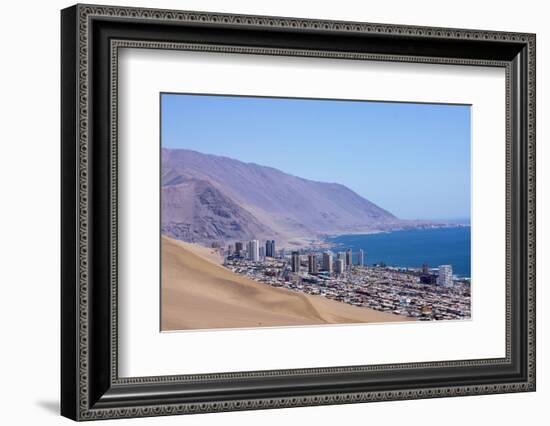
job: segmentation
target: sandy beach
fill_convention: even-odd
[[[242,328],[268,326],[284,326],[409,321],[409,318],[359,307],[327,299],[320,296],[309,295],[267,285],[236,274],[220,265],[221,259],[210,249],[193,244],[186,243],[163,236],[162,245],[161,331],[221,328]]]

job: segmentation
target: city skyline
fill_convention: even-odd
[[[454,276],[452,264],[441,264],[434,268],[425,263],[413,268],[390,266],[383,263],[365,264],[365,252],[360,248],[355,254],[352,248],[338,247],[337,258],[333,258],[331,249],[323,248],[300,250],[294,250],[288,255],[282,250],[269,256],[257,254],[258,246],[263,247],[259,240],[251,240],[246,243],[248,253],[233,252],[231,243],[226,249],[218,247],[219,254],[223,257],[223,265],[233,272],[250,278],[275,288],[281,288],[315,296],[320,295],[327,298],[355,306],[367,307],[382,312],[388,312],[422,321],[467,319],[471,316],[470,301],[470,280]],[[265,240],[265,248],[275,244],[275,240]]]
[[[318,272],[318,266],[323,271],[332,272],[335,261],[342,260],[345,267],[349,270],[351,266],[355,266],[361,267],[366,265],[365,260],[366,254],[363,249],[357,249],[354,253],[353,248],[346,248],[343,252],[341,247],[320,248],[304,248],[291,251],[291,258],[300,261],[303,256],[307,256],[308,262],[308,272]],[[217,243],[212,244],[212,248],[216,248],[223,252],[225,256],[231,256],[242,257],[243,252],[243,248],[246,244],[245,257],[248,261],[260,262],[268,258],[283,258],[287,255],[284,248],[275,251],[275,240],[271,239],[261,240],[253,239],[245,242],[236,240],[235,244],[229,243],[225,249]],[[444,264],[438,266],[438,285],[443,285],[447,286],[452,285],[453,275],[454,277],[452,265]],[[371,264],[393,267],[400,269],[409,270],[419,269],[423,275],[429,275],[430,271],[429,264],[423,263],[417,268],[413,268],[394,265],[387,265],[382,261]],[[297,273],[300,269],[299,263],[296,268],[292,266],[293,271]],[[315,268],[312,268],[312,263],[316,264]],[[333,258],[335,253],[338,258]]]
[[[324,182],[336,182],[344,185],[403,219],[470,219],[470,107],[466,105],[446,105],[289,99],[167,94],[162,94],[162,148],[183,148],[273,167],[302,178]]]

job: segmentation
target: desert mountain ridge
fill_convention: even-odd
[[[279,246],[308,244],[327,235],[382,231],[411,228],[439,226],[435,223],[402,220],[341,184],[314,181],[291,175],[274,168],[185,149],[161,149],[161,217],[163,234],[183,241],[200,243],[244,241],[251,239],[274,239],[279,241]]]

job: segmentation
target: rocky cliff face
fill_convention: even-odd
[[[257,235],[269,234],[271,231],[256,220],[252,215],[226,196],[209,182],[205,180],[187,178],[177,184],[163,186],[161,198],[162,224],[162,233],[181,240],[191,242],[227,241],[252,239]]]
[[[273,168],[222,157],[186,150],[172,150],[162,149],[162,227],[165,234],[182,240],[201,242],[217,240],[226,241],[255,238],[277,238],[285,240],[293,238],[314,238],[322,234],[360,232],[401,226],[402,222],[390,213],[362,197],[341,184],[317,182],[290,175]]]

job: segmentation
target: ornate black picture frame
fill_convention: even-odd
[[[535,34],[531,34],[299,19],[85,5],[77,5],[61,11],[62,87],[62,149],[62,267],[61,300],[62,339],[61,414],[75,420],[85,420],[255,409],[529,391],[535,391]],[[506,354],[505,358],[421,363],[354,366],[329,366],[325,368],[172,376],[124,378],[118,377],[117,276],[117,56],[119,47],[192,50],[351,59],[503,67],[506,71],[507,147],[506,278]]]

